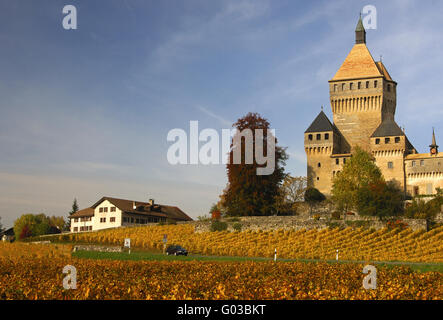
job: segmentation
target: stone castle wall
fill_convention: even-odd
[[[249,216],[247,217],[239,217],[237,221],[230,221],[230,219],[221,220],[227,222],[229,231],[234,231],[233,225],[239,222],[242,231],[249,230],[255,231],[260,230],[281,230],[322,229],[332,227],[346,227],[350,226],[359,227],[373,228],[377,230],[386,227],[386,222],[382,221],[375,217],[369,217],[349,216],[345,219],[338,220],[334,220],[326,216],[321,216],[317,219],[313,217],[299,216],[269,216],[265,217],[261,216]],[[415,231],[420,230],[426,231],[426,219],[401,219],[401,221],[407,224],[409,228]],[[210,231],[211,221],[194,221],[189,223],[194,225],[196,232],[206,232]]]

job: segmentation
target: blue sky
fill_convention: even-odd
[[[441,75],[443,71],[443,34],[441,30],[442,1],[295,1],[291,0],[157,1],[118,0],[89,1],[25,0],[0,2],[0,215],[2,224],[9,227],[20,214],[44,212],[49,215],[66,215],[75,196],[82,208],[89,206],[103,195],[142,200],[153,198],[160,203],[177,205],[194,218],[206,213],[226,185],[226,174],[224,165],[170,165],[166,160],[167,149],[172,144],[165,139],[169,130],[179,127],[189,132],[189,121],[198,119],[200,128],[213,128],[220,131],[248,112],[258,112],[270,121],[282,146],[287,146],[290,156],[285,170],[293,175],[304,175],[306,170],[303,142],[303,133],[323,106],[331,119],[327,81],[331,79],[352,47],[358,14],[366,4],[377,7],[377,30],[368,30],[367,45],[376,61],[383,54],[383,62],[398,85],[397,121],[419,152],[425,152],[431,141],[432,126],[436,127],[437,139],[443,140]],[[78,11],[78,30],[62,29],[62,7],[67,4],[75,5]]]

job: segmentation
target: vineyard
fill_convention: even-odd
[[[396,229],[391,230],[385,229],[378,230],[359,228],[334,229],[287,231],[273,231],[213,232],[195,233],[193,225],[167,225],[165,226],[145,226],[141,227],[112,229],[95,232],[53,236],[47,239],[54,241],[80,243],[95,243],[113,245],[122,245],[125,238],[131,238],[131,246],[152,250],[161,250],[163,246],[162,237],[167,234],[169,244],[180,244],[193,254],[229,256],[272,257],[276,248],[279,258],[296,259],[308,259],[331,260],[336,258],[336,250],[339,250],[340,260],[368,261],[443,262],[443,227],[436,228],[428,232]]]
[[[377,290],[365,290],[362,286],[363,276],[362,272],[363,264],[341,264],[286,262],[232,262],[172,261],[122,261],[78,259],[70,256],[71,245],[50,245],[17,243],[13,244],[0,244],[0,299],[261,299],[440,299],[443,295],[443,274],[438,272],[416,273],[405,267],[380,268],[377,273]],[[62,285],[65,275],[62,271],[65,265],[75,266],[77,273],[77,289],[65,290]]]

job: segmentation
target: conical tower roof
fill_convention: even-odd
[[[330,121],[326,115],[323,111],[321,111],[314,121],[313,121],[309,127],[305,132],[305,133],[318,132],[335,131],[333,124]]]

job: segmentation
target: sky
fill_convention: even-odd
[[[21,214],[28,213],[67,216],[75,197],[81,208],[89,207],[104,195],[142,201],[152,198],[158,203],[176,205],[194,218],[207,213],[227,184],[225,165],[170,165],[167,160],[167,150],[173,143],[167,141],[167,133],[175,127],[189,132],[190,121],[199,121],[199,128],[228,129],[239,118],[250,112],[258,112],[269,121],[281,146],[286,147],[290,157],[286,165],[286,172],[298,176],[306,174],[306,158],[303,146],[303,133],[323,107],[332,120],[328,84],[354,44],[354,31],[359,15],[366,4],[377,8],[377,29],[367,31],[367,45],[376,61],[381,57],[392,78],[398,82],[396,120],[419,152],[427,152],[434,126],[438,142],[443,140],[441,75],[443,71],[443,34],[440,30],[443,2],[402,0],[380,1],[330,0],[324,1],[264,0],[152,0],[38,0],[7,1],[0,0],[0,223],[9,228]],[[77,30],[63,29],[63,7],[69,4],[77,8]]]

